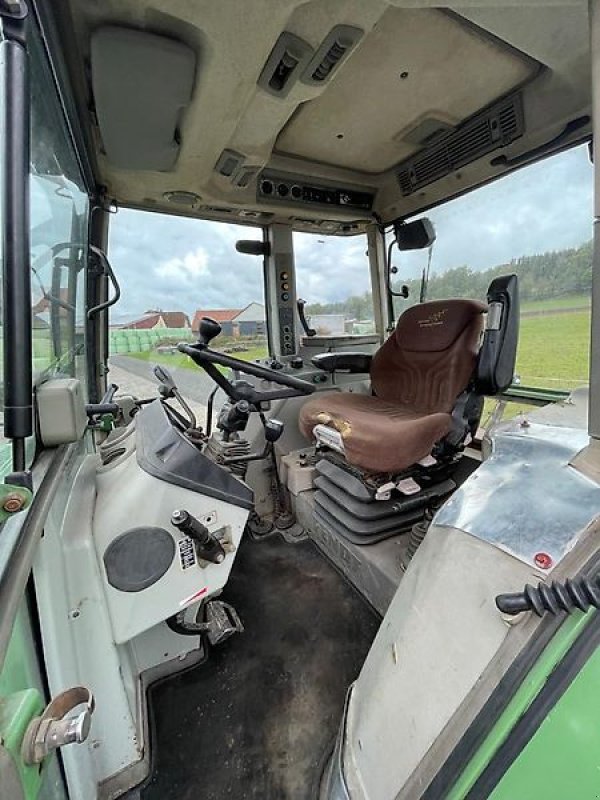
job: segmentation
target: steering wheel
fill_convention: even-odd
[[[254,363],[244,361],[210,349],[208,345],[222,330],[218,322],[205,316],[200,322],[198,342],[192,345],[180,343],[177,350],[187,355],[211,377],[226,393],[233,401],[245,400],[256,406],[263,402],[278,399],[312,394],[316,388],[312,383]],[[283,388],[261,391],[256,389],[248,383],[242,381],[230,382],[215,365],[223,366],[277,384]]]

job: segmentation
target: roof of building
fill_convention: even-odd
[[[235,319],[236,322],[265,322],[265,308],[263,304],[256,302],[252,302],[239,312]]]
[[[193,330],[197,330],[202,317],[208,317],[213,319],[218,322],[231,322],[240,313],[241,309],[198,309],[195,313],[192,325]]]
[[[151,310],[146,312],[140,317],[121,323],[119,327],[131,329],[153,329],[162,318],[166,328],[183,328],[190,327],[190,321],[188,315],[180,311],[162,311],[158,310],[154,311]]]
[[[42,313],[50,309],[52,303],[50,294],[45,294],[32,306],[32,313],[37,314]],[[56,299],[63,303],[69,304],[69,291],[67,287],[61,287],[59,291],[58,296]],[[69,310],[62,306],[60,307],[63,314]]]
[[[179,311],[160,311],[159,313],[162,317],[167,328],[181,328],[190,327],[190,319],[186,313]]]

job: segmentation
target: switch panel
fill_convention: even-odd
[[[286,301],[281,301],[279,315],[281,351],[283,355],[291,355],[295,353],[296,348],[295,344],[294,321],[294,309],[289,304],[285,305]]]
[[[276,357],[287,357],[295,355],[297,351],[296,330],[296,300],[295,277],[292,231],[291,226],[277,223],[270,226],[268,234],[270,249],[267,259],[267,295],[273,313],[270,319],[271,353]]]
[[[325,208],[350,209],[358,211],[368,212],[372,209],[375,197],[375,190],[359,186],[345,187],[322,181],[318,183],[307,183],[305,178],[284,173],[274,173],[263,170],[257,183],[257,200],[272,203],[281,203]]]

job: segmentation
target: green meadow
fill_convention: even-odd
[[[523,386],[544,387],[555,389],[572,389],[588,383],[590,332],[590,311],[589,309],[563,313],[548,313],[538,316],[523,316],[521,320],[516,372]]]

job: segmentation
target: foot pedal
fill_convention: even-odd
[[[217,600],[212,600],[205,604],[204,608],[205,610],[204,630],[211,645],[215,646],[221,643],[234,634],[244,632],[244,626],[236,611],[230,604]]]

